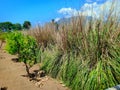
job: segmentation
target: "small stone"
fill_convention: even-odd
[[[35,83],[35,86],[40,87],[44,86],[43,85],[43,84],[40,80],[40,82]]]
[[[45,71],[42,70],[38,72],[38,76],[40,77],[44,77],[45,75]]]
[[[63,84],[62,80],[61,82],[60,80],[60,84]]]
[[[30,82],[35,83],[37,82],[33,80]]]
[[[41,81],[42,79],[41,78],[37,78],[37,81]]]
[[[38,82],[34,84],[36,85],[34,86],[37,86],[38,88],[39,84]]]
[[[63,87],[66,87],[64,86],[66,85],[62,84]]]
[[[0,90],[7,90],[7,87],[1,87]]]
[[[46,82],[49,78],[47,77],[45,78]]]

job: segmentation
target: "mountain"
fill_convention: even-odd
[[[62,18],[56,22],[59,24],[62,24],[69,23],[73,20],[77,20],[79,17],[80,16],[76,16],[67,18]],[[84,18],[88,20],[89,22],[89,20],[93,19],[92,16],[82,16],[82,18]]]

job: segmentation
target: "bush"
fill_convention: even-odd
[[[19,60],[20,61],[24,62],[24,64],[26,65],[26,69],[29,76],[30,73],[29,72],[29,66],[30,68],[33,64],[37,63],[37,56],[38,50],[36,41],[33,37],[26,35],[21,34],[23,33],[17,32],[13,32],[11,33],[7,36],[6,43],[6,50],[11,54],[18,54]]]
[[[0,32],[0,39],[1,41],[5,41],[6,38],[9,33],[7,32]]]
[[[12,32],[8,34],[6,40],[6,47],[5,47],[7,51],[11,54],[19,54],[20,52],[21,42],[19,42],[24,40],[24,35],[20,33],[15,33],[17,32],[13,33]]]
[[[3,43],[4,43],[6,38],[9,33],[7,32],[0,32],[0,49],[2,47]]]

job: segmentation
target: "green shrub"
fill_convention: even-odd
[[[3,45],[3,43],[4,43],[6,38],[9,33],[7,32],[0,32],[0,49]]]
[[[1,41],[5,41],[6,38],[9,33],[7,32],[0,32],[0,39]]]
[[[8,34],[6,40],[6,47],[5,47],[7,51],[11,54],[19,54],[20,50],[20,49],[21,45],[20,47],[21,42],[20,44],[21,39],[24,40],[24,38],[23,34],[19,33],[15,33],[17,32],[13,33],[12,32]]]
[[[6,50],[11,54],[18,54],[19,60],[20,61],[24,62],[24,64],[26,65],[26,69],[29,76],[30,73],[29,72],[29,66],[30,68],[33,64],[37,63],[37,56],[38,50],[36,41],[33,37],[26,35],[21,34],[23,33],[17,32],[13,32],[11,33],[7,36],[6,43]]]

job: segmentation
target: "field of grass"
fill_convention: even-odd
[[[69,87],[73,90],[103,90],[109,87],[111,87],[120,84],[120,27],[119,18],[111,11],[108,17],[96,19],[92,18],[93,19],[88,19],[85,17],[81,15],[71,20],[70,23],[62,24],[59,25],[59,30],[54,29],[52,24],[47,24],[43,26],[39,26],[27,32],[30,36],[34,37],[37,43],[37,46],[38,52],[35,58],[39,59],[40,60],[38,61],[42,63],[42,67],[39,68],[42,69],[46,71],[49,75],[62,81]],[[27,53],[30,54],[31,56],[31,53]],[[106,20],[104,19],[107,18]]]

